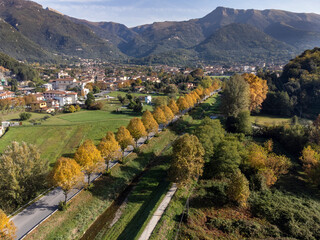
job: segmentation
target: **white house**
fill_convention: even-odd
[[[149,95],[145,97],[145,103],[147,104],[151,104],[152,102],[152,96]]]
[[[40,87],[45,88],[46,92],[47,91],[53,90],[53,85],[51,83],[48,83],[44,84]]]
[[[75,104],[77,103],[78,97],[77,93],[73,92],[64,91],[60,91],[52,90],[53,91],[48,91],[43,93],[45,100],[55,100],[59,101],[60,108],[66,105]]]
[[[0,99],[2,99],[13,98],[15,95],[15,93],[10,91],[3,91],[5,92],[0,92]]]
[[[54,90],[61,90],[65,91],[65,90],[73,88],[78,86],[77,80],[75,78],[69,77],[68,78],[64,78],[52,80],[49,81],[49,83],[51,83]]]

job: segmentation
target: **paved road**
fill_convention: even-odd
[[[165,197],[162,201],[150,220],[140,237],[139,240],[148,240],[150,237],[159,220],[160,220],[165,210],[169,204],[177,189],[177,187],[175,182],[167,193]]]
[[[11,219],[15,225],[17,229],[16,235],[16,239],[21,239],[27,235],[31,231],[40,223],[49,217],[58,210],[58,206],[60,201],[64,201],[64,193],[61,188],[56,188],[42,197],[37,201],[26,208],[16,215]],[[69,192],[67,199],[68,201],[78,194],[82,189],[74,189]],[[133,146],[129,146],[124,153],[125,157],[132,153]],[[138,139],[138,145],[139,147],[145,143],[146,137]],[[97,179],[102,174],[94,174],[91,178],[91,182]],[[114,167],[119,162],[114,161],[109,164],[110,168]],[[149,139],[154,138],[154,133],[149,134]],[[162,127],[158,130],[160,131],[164,128]],[[87,178],[85,178],[85,182],[87,182]]]
[[[16,215],[11,219],[15,225],[17,229],[16,235],[16,239],[22,239],[35,228],[43,221],[49,217],[58,210],[58,205],[60,201],[64,201],[64,193],[60,188],[56,188],[42,197],[37,201],[26,208]],[[73,189],[67,196],[68,201],[78,194],[82,189]],[[130,146],[125,150],[124,156],[127,156],[131,153],[134,147]],[[143,137],[138,140],[138,146],[140,147],[145,141],[147,137]],[[91,182],[98,178],[102,174],[96,174],[91,177]],[[118,162],[114,161],[110,163],[110,168],[114,167]],[[172,122],[177,121],[181,116],[180,114],[174,118]],[[165,126],[160,126],[158,131],[162,131]],[[152,133],[148,136],[151,138],[155,135]],[[188,111],[185,111],[181,114],[184,114]]]

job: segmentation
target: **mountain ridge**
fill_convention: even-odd
[[[261,61],[286,61],[305,48],[312,48],[320,45],[320,15],[311,13],[295,13],[287,11],[269,9],[265,10],[246,9],[236,9],[219,7],[201,18],[182,21],[168,21],[142,25],[130,28],[122,24],[111,22],[92,22],[63,15],[55,10],[49,8],[45,9],[39,4],[24,0],[0,0],[0,17],[14,28],[16,32],[16,38],[25,39],[32,45],[45,52],[68,56],[72,56],[84,58],[97,58],[105,60],[119,62],[136,62],[148,64],[174,61],[177,65],[192,62],[216,62],[216,55],[209,52],[227,55],[227,60],[245,64],[246,59],[252,59],[248,62]],[[26,59],[27,52],[17,51],[11,48],[6,53],[19,59]],[[246,35],[236,31],[235,27],[241,28],[242,24],[247,24],[255,35],[246,30]],[[217,43],[213,35],[217,38],[217,33],[222,38],[233,39],[222,46]],[[225,49],[226,45],[239,46],[231,51]],[[6,39],[2,37],[0,44],[8,46]],[[283,58],[273,50],[275,45],[279,53],[284,53]],[[237,37],[232,37],[228,30],[237,35]],[[263,56],[259,57],[257,53],[263,51]],[[44,58],[39,52],[39,59]],[[256,42],[255,46],[249,42]],[[0,36],[4,34],[0,30]],[[244,55],[240,58],[234,57]]]

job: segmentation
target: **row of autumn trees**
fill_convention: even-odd
[[[0,159],[0,235],[1,239],[14,239],[15,228],[4,212],[11,212],[35,196],[40,191],[45,189],[48,176],[51,184],[62,188],[65,194],[65,203],[67,200],[67,194],[71,189],[82,186],[84,182],[84,176],[87,175],[89,184],[92,174],[101,172],[105,169],[109,170],[109,164],[111,160],[120,159],[124,156],[125,149],[130,145],[134,145],[138,148],[138,140],[142,137],[148,137],[152,133],[157,133],[160,125],[165,125],[171,122],[176,114],[181,113],[192,107],[215,90],[219,88],[219,84],[216,83],[205,89],[201,87],[182,97],[177,100],[171,99],[168,104],[156,107],[153,113],[149,111],[145,111],[141,118],[132,118],[127,127],[121,126],[116,133],[108,132],[97,146],[90,140],[85,140],[75,152],[74,159],[70,158],[62,157],[57,161],[52,171],[48,175],[48,162],[40,158],[39,150],[33,145],[24,143],[21,144],[14,142],[6,148]],[[198,174],[190,171],[190,175],[194,176]]]
[[[75,154],[74,159],[62,157],[57,161],[50,175],[51,182],[54,186],[61,187],[65,194],[65,204],[67,201],[67,195],[70,190],[82,184],[84,177],[84,173],[87,176],[89,185],[91,175],[97,173],[101,172],[106,168],[108,172],[110,161],[117,159],[121,159],[124,155],[125,149],[130,145],[135,145],[135,148],[138,148],[138,140],[143,137],[147,137],[148,138],[151,133],[157,133],[160,125],[164,126],[172,121],[177,114],[193,107],[203,98],[208,96],[220,86],[215,84],[206,89],[198,88],[186,95],[181,97],[176,101],[172,98],[168,104],[156,107],[153,113],[147,110],[143,114],[141,118],[132,118],[127,127],[121,126],[115,134],[109,131],[96,148],[95,144],[90,140],[86,140],[78,149]]]

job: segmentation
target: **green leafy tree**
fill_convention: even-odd
[[[211,171],[216,175],[230,175],[237,171],[242,161],[246,154],[245,155],[245,150],[243,144],[239,142],[236,138],[232,138],[228,137],[230,138],[226,138],[222,141],[220,143],[217,148],[211,161]]]
[[[213,120],[209,118],[205,118],[202,122],[200,126],[195,130],[195,134],[198,138],[202,145],[205,150],[205,159],[208,160],[212,158],[214,154],[215,150],[219,144],[224,138],[225,134],[225,131],[222,126],[219,120]]]
[[[27,120],[31,118],[31,113],[22,112],[24,113],[20,113],[19,116],[20,120],[23,121]]]
[[[227,116],[230,116],[237,117],[239,113],[245,111],[249,110],[250,99],[249,84],[245,81],[243,77],[239,75],[233,75],[226,83],[226,85],[222,95],[222,99],[221,108],[222,112]]]
[[[87,94],[87,98],[85,102],[86,107],[89,108],[95,103],[95,98],[92,92],[90,92]]]
[[[38,191],[45,188],[46,184],[46,179],[48,171],[48,161],[40,158],[39,150],[33,145],[24,143],[13,142],[5,148],[0,158],[0,208],[9,212],[20,206],[35,197]]]

